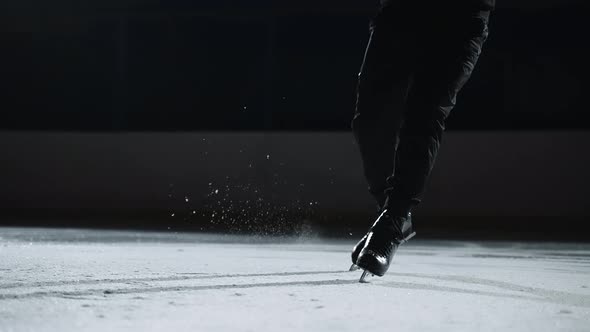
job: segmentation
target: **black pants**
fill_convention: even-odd
[[[402,4],[396,4],[382,8],[371,24],[369,41],[359,75],[356,111],[351,124],[361,155],[369,190],[377,200],[378,204],[401,213],[409,212],[422,201],[426,184],[433,168],[445,128],[445,121],[455,105],[457,95],[472,73],[488,34],[489,11],[452,8],[417,8]]]

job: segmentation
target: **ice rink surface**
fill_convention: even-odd
[[[0,331],[231,331],[518,331],[590,331],[590,244],[426,241],[418,237],[398,250],[394,263],[384,278],[371,278],[369,284],[358,284],[359,272],[348,272],[350,250],[357,239],[324,241],[320,239],[300,238],[273,239],[216,235],[50,229],[0,228]]]

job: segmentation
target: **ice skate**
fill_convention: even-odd
[[[361,251],[365,245],[366,240],[369,233],[371,229],[369,229],[365,235],[361,238],[353,248],[351,255],[352,264],[349,269],[349,271],[355,271],[361,268],[356,264],[356,262]],[[379,216],[382,212],[385,199],[383,199],[377,206],[377,213]]]
[[[366,277],[370,274],[378,276],[383,276],[387,271],[398,246],[406,242],[416,234],[412,229],[411,213],[410,212],[405,216],[393,216],[390,211],[386,209],[378,218],[367,235],[365,241],[365,246],[361,249],[355,265],[364,270],[359,282],[366,282]]]
[[[352,263],[351,267],[350,267],[349,271],[355,271],[361,268],[356,264],[356,262],[361,251],[365,245],[369,232],[367,232],[357,243],[353,248],[351,255]]]

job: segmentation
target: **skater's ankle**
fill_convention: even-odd
[[[371,229],[375,232],[383,235],[388,234],[400,239],[404,237],[405,233],[412,229],[411,211],[406,212],[394,211],[390,211],[385,209],[378,218],[373,225]]]
[[[394,219],[403,219],[411,217],[412,214],[410,209],[396,208],[384,207],[382,211],[382,214],[386,214],[389,218]]]
[[[407,200],[396,200],[388,196],[384,203],[382,211],[387,211],[387,214],[393,217],[406,217],[411,216],[412,209],[414,207],[411,201]]]

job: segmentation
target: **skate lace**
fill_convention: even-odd
[[[393,249],[394,245],[394,244],[393,240],[384,238],[382,237],[378,237],[380,238],[375,238],[375,241],[373,241],[373,244],[370,249],[374,253],[381,256],[385,256],[386,257],[390,255]]]
[[[393,245],[390,244],[381,248],[377,248],[374,250],[375,254],[377,254],[384,257],[388,257],[391,254]]]
[[[368,249],[376,255],[387,257],[389,257],[397,245],[399,245],[404,237],[403,230],[402,230],[404,221],[394,217],[392,217],[384,213],[381,217],[391,220],[391,223],[381,224],[373,229],[373,234],[371,237]]]

